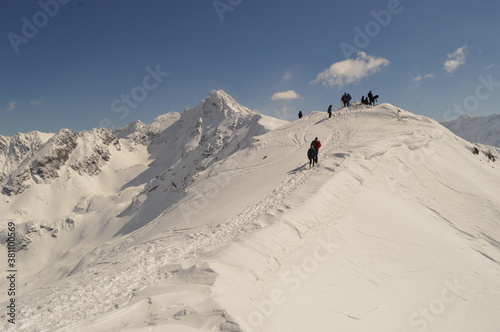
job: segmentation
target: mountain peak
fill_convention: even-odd
[[[254,115],[258,114],[258,112],[249,109],[243,106],[236,102],[234,98],[222,90],[211,90],[205,99],[201,101],[198,105],[193,108],[188,109],[190,110],[194,109],[201,112],[204,114],[222,114],[226,118],[235,114]]]
[[[207,98],[216,98],[232,100],[234,101],[234,99],[228,94],[225,91],[221,90],[211,90],[208,95]]]

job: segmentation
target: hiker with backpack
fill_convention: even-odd
[[[344,93],[341,98],[342,106],[345,107],[351,107],[350,102],[352,98],[349,93],[344,92]]]
[[[313,148],[315,152],[314,163],[318,164],[318,160],[319,148],[321,147],[321,143],[318,139],[318,137],[317,137],[311,142],[310,149]],[[308,155],[309,157],[309,152]]]
[[[344,93],[341,98],[341,103],[342,107],[346,107],[347,105],[347,95],[348,94]]]

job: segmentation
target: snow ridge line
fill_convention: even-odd
[[[185,235],[185,240],[192,243],[188,255],[183,259],[192,258],[203,252],[203,248],[215,246],[219,246],[227,242],[227,239],[235,239],[240,238],[263,227],[256,223],[260,216],[267,214],[277,206],[282,203],[287,196],[299,188],[311,177],[317,175],[321,168],[317,167],[311,169],[297,172],[293,174],[263,199],[257,203],[247,208],[234,217],[217,225],[209,226],[210,233],[201,232]],[[342,116],[341,129],[333,130],[327,138],[324,145],[326,149],[320,153],[320,157],[322,158],[334,152],[336,146],[350,140],[356,135],[356,131],[345,124],[345,120],[350,119],[350,114],[346,112]],[[330,144],[335,137],[337,144]]]

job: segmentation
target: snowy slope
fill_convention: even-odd
[[[471,152],[472,144],[460,139],[433,120],[403,111],[400,116],[391,104],[337,111],[329,121],[324,112],[314,112],[300,120],[273,128],[272,121],[237,105],[231,97],[218,93],[210,95],[195,108],[187,109],[163,134],[168,145],[135,145],[124,136],[119,139],[121,150],[114,152],[100,174],[86,179],[102,178],[91,185],[106,182],[98,197],[86,196],[77,211],[86,211],[80,221],[104,223],[96,230],[81,228],[78,235],[95,244],[84,246],[70,230],[56,238],[81,259],[67,259],[71,252],[59,249],[60,269],[70,270],[51,283],[32,280],[20,297],[19,329],[29,331],[47,330],[78,331],[489,331],[497,331],[500,323],[497,313],[500,302],[500,171],[496,163]],[[307,169],[306,150],[316,135],[322,142],[319,168]],[[26,276],[33,279],[34,253],[21,250]],[[114,160],[132,160],[128,170],[113,178]],[[25,195],[39,186],[34,185],[15,198]],[[9,200],[8,211],[16,211]],[[41,244],[54,243],[37,238]],[[30,210],[24,220],[32,218]]]
[[[198,172],[215,161],[226,157],[238,149],[238,145],[250,144],[254,135],[261,134],[285,122],[263,116],[236,103],[233,98],[222,91],[212,91],[199,105],[185,110],[182,114],[174,113],[159,116],[150,126],[135,122],[126,127],[115,131],[100,129],[78,133],[64,129],[49,138],[37,133],[31,147],[42,138],[47,138],[32,154],[28,154],[7,172],[0,197],[0,243],[5,243],[7,221],[14,220],[17,224],[19,246],[25,249],[20,255],[25,266],[26,285],[19,292],[27,292],[66,276],[76,273],[84,256],[119,233],[127,233],[149,222],[170,205],[185,195],[184,190],[193,180]],[[6,155],[8,160],[21,154],[11,155],[10,148]]]
[[[457,135],[471,142],[498,147],[500,147],[500,114],[493,114],[486,116],[482,116],[472,117],[466,113],[454,120],[440,123]]]

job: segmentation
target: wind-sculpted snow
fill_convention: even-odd
[[[29,231],[29,249],[20,251],[26,283],[18,297],[17,331],[116,331],[130,329],[168,331],[270,331],[275,332],[332,331],[495,331],[498,324],[496,309],[500,304],[499,198],[500,176],[496,163],[471,153],[472,144],[460,139],[434,121],[384,104],[374,107],[359,106],[335,111],[330,120],[324,112],[314,112],[290,123],[275,121],[239,105],[222,91],[214,91],[196,106],[185,110],[174,122],[159,122],[156,131],[138,122],[121,131],[94,131],[78,134],[77,146],[55,180],[47,185],[57,192],[61,177],[71,176],[70,184],[78,187],[74,193],[64,186],[66,208],[52,214],[54,225],[46,223],[50,215],[40,207],[38,211],[45,219],[35,220],[32,209],[21,202],[28,192],[36,194],[37,183],[17,196],[2,199],[25,232]],[[102,172],[76,173],[71,166],[81,159],[83,150],[89,153]],[[322,140],[318,167],[308,168],[306,152],[314,136]],[[3,315],[0,329],[13,330]]]

